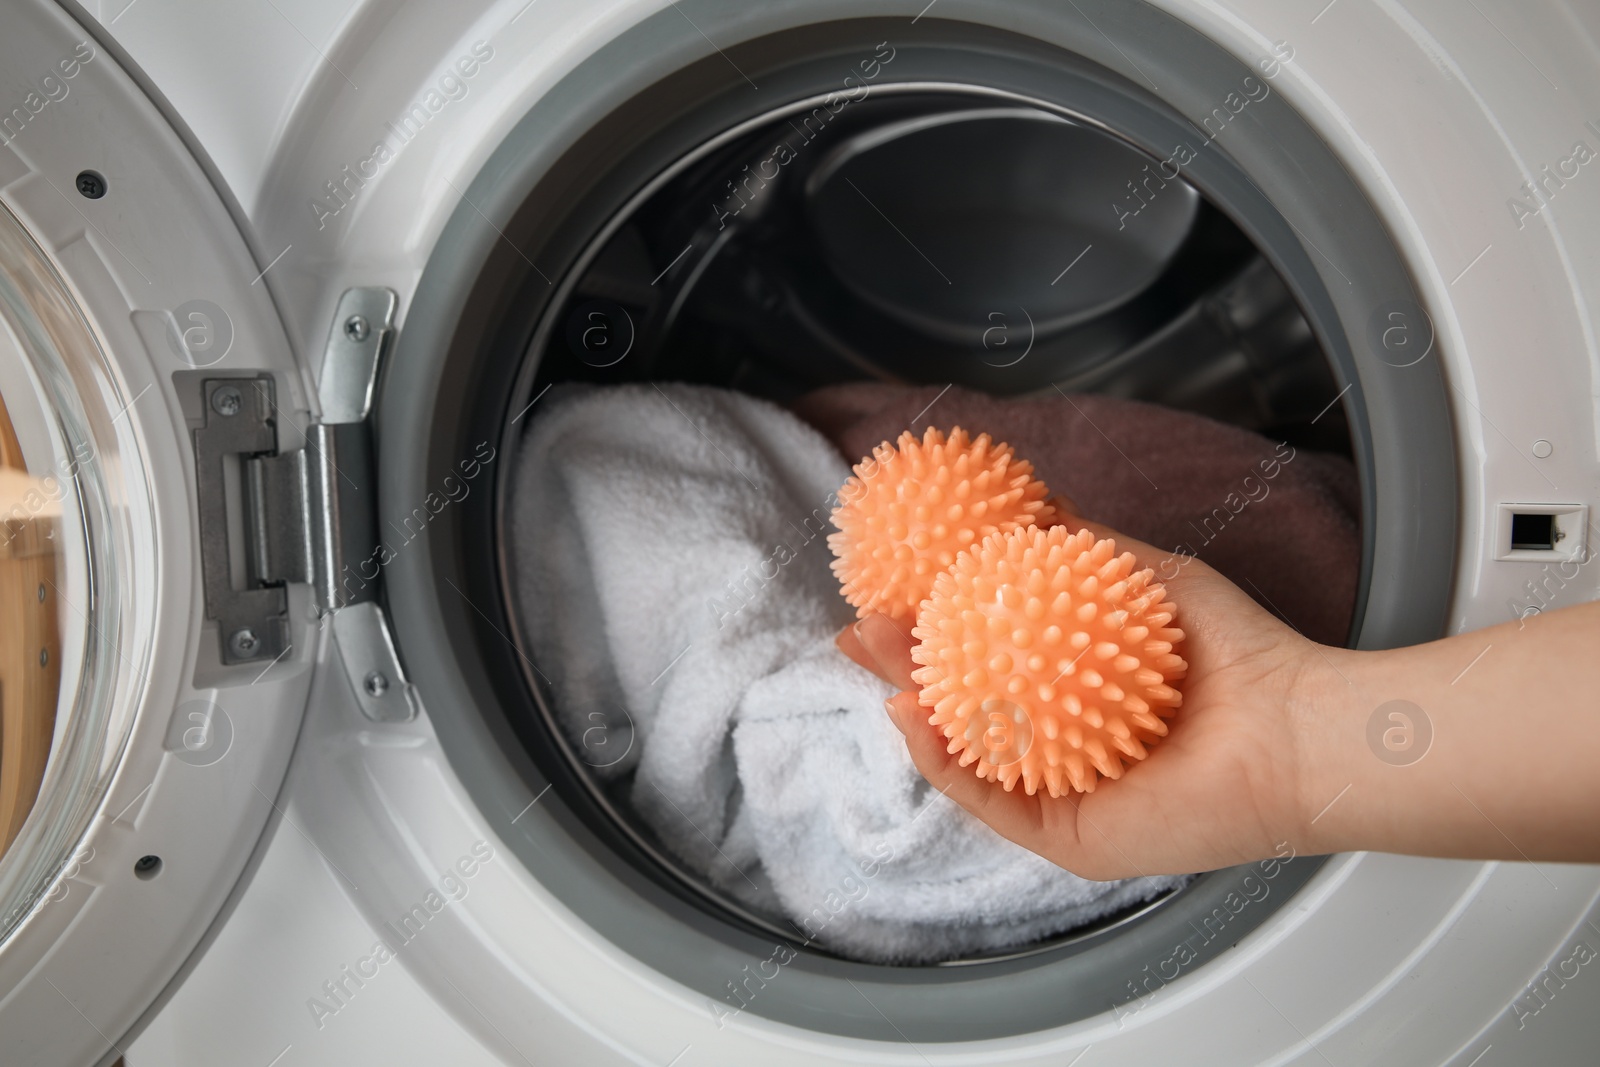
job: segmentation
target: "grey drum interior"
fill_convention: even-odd
[[[386,372],[378,412],[382,510],[416,497],[485,439],[507,457],[516,439],[511,420],[551,381],[689,380],[786,400],[820,384],[871,379],[965,386],[1015,396],[1052,388],[1105,391],[1185,408],[1355,459],[1362,485],[1364,564],[1352,642],[1368,647],[1408,643],[1440,633],[1451,562],[1425,546],[1454,543],[1454,461],[1438,363],[1386,360],[1374,322],[1394,309],[1423,318],[1397,252],[1351,178],[1262,75],[1151,7],[1081,3],[1093,23],[1048,3],[1013,5],[1028,35],[983,26],[984,6],[949,2],[921,20],[845,18],[835,5],[786,0],[748,11],[686,0],[610,42],[539,101],[486,164],[439,241]],[[710,999],[726,998],[725,982],[791,936],[779,917],[747,913],[682,871],[587,773],[554,724],[503,593],[497,493],[475,493],[429,528],[428,551],[396,559],[386,580],[400,647],[452,763],[509,847],[565,905],[629,953]],[[1130,1000],[1153,966],[1187,941],[1199,967],[1260,924],[1316,872],[1315,857],[1211,873],[1166,899],[1049,943],[934,967],[884,967],[804,949],[746,1010],[814,1030],[916,1042],[994,1037],[1068,1023]],[[938,249],[880,239],[872,193],[893,188],[896,214]],[[1109,253],[1082,285],[1048,284],[1088,244]],[[1249,885],[1257,902],[1228,918],[1224,936],[1195,937],[1226,899]],[[1220,135],[1202,119],[1239,85],[1252,95]],[[927,286],[931,263],[961,263],[961,277]],[[1116,72],[1162,70],[1160,94]],[[1199,146],[1177,176],[1168,162],[1179,143]],[[699,30],[720,43],[708,57]]]

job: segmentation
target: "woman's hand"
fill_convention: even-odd
[[[1064,504],[1064,525],[1114,539],[1166,584],[1186,640],[1176,649],[1190,665],[1169,733],[1116,781],[1101,779],[1093,793],[1052,797],[1005,790],[960,764],[918,700],[909,630],[878,614],[842,631],[837,642],[846,655],[904,689],[887,705],[918,769],[930,782],[1003,835],[1084,877],[1099,879],[1201,871],[1273,856],[1285,841],[1299,854],[1367,850],[1479,859],[1600,862],[1600,709],[1600,602],[1580,603],[1422,644],[1386,651],[1355,651],[1318,645],[1298,635],[1202,561],[1169,554],[1075,517]],[[1573,562],[1575,582],[1593,555]]]
[[[1175,650],[1188,661],[1181,708],[1167,721],[1171,732],[1117,780],[1100,779],[1095,792],[1051,798],[1044,789],[1029,797],[1019,784],[1010,792],[961,765],[917,698],[910,628],[878,613],[848,627],[837,637],[841,652],[904,690],[888,702],[888,713],[905,737],[915,766],[933,785],[1003,835],[1081,876],[1098,880],[1208,870],[1274,855],[1279,842],[1303,840],[1304,813],[1301,740],[1321,732],[1308,727],[1337,673],[1323,650],[1268,613],[1237,587],[1197,558],[1169,554],[1091,523],[1066,518],[1064,525],[1115,538],[1118,549],[1132,551],[1140,566],[1154,567],[1177,608],[1175,623],[1187,636]]]

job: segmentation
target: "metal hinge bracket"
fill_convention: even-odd
[[[264,377],[218,377],[203,380],[203,424],[194,430],[203,578],[208,616],[219,623],[222,661],[227,664],[276,659],[287,649],[287,583],[309,583],[318,613],[333,615],[335,643],[366,715],[382,722],[409,719],[415,712],[416,696],[401,670],[386,618],[376,604],[379,578],[375,467],[368,421],[379,362],[390,334],[397,300],[387,288],[364,288],[344,292],[331,329],[317,388],[323,419],[307,428],[305,448],[279,453],[273,381]],[[230,515],[241,516],[242,550],[230,528]]]

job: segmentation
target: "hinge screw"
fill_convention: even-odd
[[[237,415],[243,406],[243,398],[240,390],[232,386],[226,386],[213,391],[211,403],[214,410],[219,414],[225,417],[231,417]]]
[[[247,658],[253,656],[260,647],[260,640],[251,628],[246,627],[236,631],[229,637],[229,645],[234,654],[240,657]]]
[[[344,335],[351,341],[359,343],[365,341],[370,333],[370,326],[366,318],[358,314],[350,316],[343,324]]]
[[[89,199],[98,199],[106,196],[107,184],[103,176],[92,170],[84,170],[78,174],[75,180],[76,187],[82,196]]]
[[[370,697],[377,698],[382,697],[389,687],[389,681],[385,675],[378,671],[372,671],[366,675],[363,685],[366,692]]]

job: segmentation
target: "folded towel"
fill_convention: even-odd
[[[1037,399],[1001,399],[959,388],[919,387],[872,383],[826,387],[802,397],[794,411],[829,437],[852,460],[908,428],[920,434],[927,425],[985,431],[1013,446],[1052,490],[1070,495],[1083,515],[1161,548],[1199,556],[1309,638],[1337,646],[1346,642],[1354,608],[1361,553],[1358,484],[1352,463],[1340,456],[1303,450],[1193,414],[1110,396],[1053,394]]]
[[[916,771],[882,707],[892,688],[836,651],[832,638],[853,616],[828,568],[828,518],[849,468],[824,437],[781,408],[737,393],[682,384],[556,388],[542,399],[517,457],[509,531],[516,603],[534,662],[550,682],[555,710],[577,751],[685,865],[745,905],[788,920],[798,945],[813,941],[843,955],[879,962],[925,962],[1014,947],[1085,924],[1183,883],[1183,878],[1144,878],[1100,884],[1079,878],[1003,839],[933,790]]]

